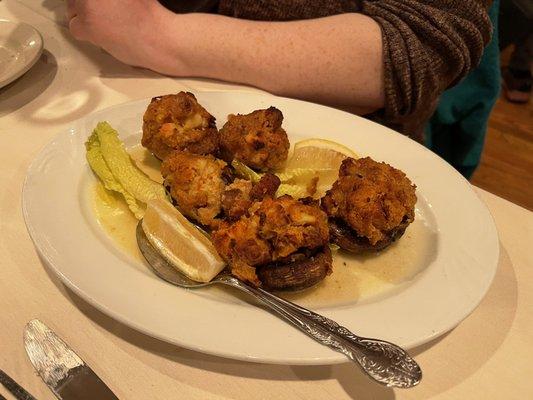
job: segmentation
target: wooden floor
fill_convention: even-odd
[[[504,100],[503,95],[498,101],[491,115],[483,154],[481,163],[471,179],[472,183],[484,189],[533,211],[533,99],[527,104],[514,104]]]
[[[528,104],[512,104],[504,98],[503,91],[491,114],[485,145],[480,165],[472,177],[471,182],[479,187],[533,211],[533,98]],[[501,53],[501,66],[507,66],[513,49],[511,45]]]

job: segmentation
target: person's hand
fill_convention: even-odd
[[[159,36],[160,29],[163,25],[162,20],[170,13],[155,0],[115,0],[111,1],[91,0],[67,0],[67,15],[70,31],[76,39],[90,42],[102,48],[118,59],[128,64],[155,69],[162,57]]]

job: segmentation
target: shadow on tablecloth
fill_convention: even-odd
[[[44,92],[51,84],[57,73],[58,66],[54,55],[45,49],[35,64],[26,73],[16,80],[8,85],[0,89],[0,117],[6,116],[12,112],[16,111],[30,103]]]

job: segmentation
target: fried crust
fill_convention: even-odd
[[[229,184],[225,189],[222,195],[222,208],[225,218],[231,221],[236,220],[246,213],[252,203],[250,196],[253,186],[251,181],[240,179],[236,179],[233,183]]]
[[[196,154],[217,154],[219,144],[219,134],[215,124],[215,118],[200,105],[193,94],[188,92],[180,92],[180,93],[156,97],[152,99],[143,117],[143,134],[141,143],[158,158],[162,160],[174,150],[184,151]]]
[[[236,159],[254,169],[264,171],[281,168],[287,158],[290,145],[286,132],[281,126],[283,119],[281,111],[274,107],[262,110],[258,110],[246,115],[229,115],[228,120],[220,131],[220,154],[227,162]]]
[[[260,201],[268,197],[274,197],[280,182],[277,176],[267,173],[256,183],[241,179],[233,179],[230,169],[224,161],[215,158],[211,155],[198,155],[180,151],[175,151],[166,157],[161,166],[161,172],[164,179],[164,184],[178,209],[185,215],[205,227],[215,229],[223,218],[232,221],[237,220],[246,213],[254,201]]]
[[[237,220],[247,212],[253,202],[260,201],[268,197],[274,197],[277,190],[280,184],[280,179],[275,175],[267,173],[261,177],[260,182],[254,183],[241,179],[237,179],[225,188],[222,198],[222,209],[224,213],[224,218],[233,221]]]
[[[164,179],[164,184],[179,209],[183,214],[205,226],[211,226],[221,210],[221,200],[225,187],[225,183],[223,177],[224,171],[227,165],[224,161],[216,159],[211,155],[200,155],[179,151],[175,151],[165,158],[161,167],[161,172]]]

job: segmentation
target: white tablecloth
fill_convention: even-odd
[[[494,283],[479,308],[453,331],[413,352],[425,372],[423,382],[415,390],[393,390],[376,385],[365,378],[353,364],[316,367],[252,364],[204,355],[170,345],[143,335],[107,317],[69,291],[41,264],[24,226],[21,210],[21,190],[27,166],[39,150],[71,121],[99,109],[126,101],[182,90],[223,89],[255,90],[210,81],[173,79],[121,64],[99,49],[73,41],[61,23],[65,3],[58,0],[5,0],[0,2],[0,18],[31,23],[44,37],[45,49],[41,59],[26,75],[0,92],[0,152],[1,156],[0,191],[0,367],[41,400],[54,398],[34,371],[25,354],[22,342],[23,326],[32,318],[40,318],[62,336],[122,399],[358,399],[533,399],[532,368],[533,350],[533,214],[509,202],[478,189],[479,196],[487,204],[495,219],[501,239],[501,258]],[[0,386],[0,394],[8,395]]]

